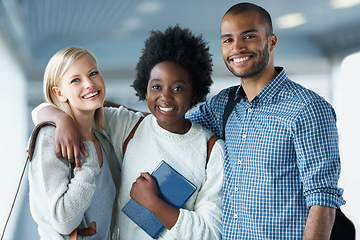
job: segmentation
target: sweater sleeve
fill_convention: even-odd
[[[90,205],[95,189],[95,177],[100,171],[95,148],[92,142],[84,142],[89,157],[82,156],[82,167],[80,171],[74,170],[74,177],[70,178],[70,170],[67,160],[57,157],[54,141],[54,136],[55,128],[49,126],[41,129],[38,135],[33,157],[29,171],[30,193],[30,202],[35,215],[49,223],[55,230],[61,234],[69,234],[80,224],[85,212]]]
[[[111,143],[114,148],[117,159],[123,159],[123,144],[127,137],[130,133],[133,128],[142,116],[143,116],[141,112],[134,112],[127,109],[121,106],[118,108],[109,107],[104,107],[105,121],[106,126],[105,131],[109,138]]]
[[[222,120],[225,106],[228,100],[228,95],[231,88],[228,88],[223,90],[204,103],[199,106],[197,110],[190,111],[186,114],[186,118],[188,118],[192,121],[197,123],[205,127],[210,130],[216,135],[221,137],[223,136],[222,129]]]
[[[32,120],[34,124],[35,125],[39,124],[38,118],[37,115],[38,117],[38,112],[43,108],[50,105],[50,104],[45,102],[40,104],[37,107],[32,110],[31,114],[32,116]]]
[[[190,240],[196,240],[201,239],[205,240],[210,239],[221,239],[222,235],[222,199],[223,177],[223,171],[224,153],[223,146],[224,144],[222,140],[218,140],[213,147],[207,167],[205,175],[205,180],[198,194],[193,211],[190,211],[182,208],[176,223],[169,231],[175,239]]]

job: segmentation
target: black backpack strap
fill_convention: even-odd
[[[228,118],[236,104],[237,103],[241,100],[239,99],[235,99],[236,92],[239,86],[233,86],[229,92],[228,101],[225,107],[223,115],[222,127],[223,133],[223,138],[225,141],[225,128]]]
[[[355,227],[352,221],[344,215],[344,214],[339,207],[337,210],[336,208],[335,221],[332,230],[330,238],[330,240],[355,240],[356,235],[355,231]]]

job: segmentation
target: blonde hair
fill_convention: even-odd
[[[58,87],[60,84],[64,75],[67,71],[77,59],[86,54],[93,60],[97,67],[97,61],[95,57],[92,53],[85,49],[77,47],[70,47],[61,50],[56,53],[50,60],[47,65],[45,70],[43,84],[43,89],[46,100],[50,104],[66,113],[73,118],[75,122],[76,122],[70,106],[68,102],[63,102],[59,100],[53,91],[53,87]],[[99,107],[95,112],[94,122],[97,129],[101,128],[105,129],[103,107]]]

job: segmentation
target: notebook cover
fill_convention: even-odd
[[[159,196],[162,200],[175,207],[178,209],[182,207],[195,191],[197,187],[189,181],[180,174],[170,166],[169,166],[163,159],[153,172],[152,174],[151,174],[156,181],[158,186]],[[154,214],[144,207],[139,204],[134,200],[130,199],[128,203],[123,207],[122,211],[140,227],[154,239],[160,234],[164,227]]]

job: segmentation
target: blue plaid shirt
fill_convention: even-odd
[[[337,187],[340,170],[340,162],[335,112],[329,103],[315,93],[290,80],[282,67],[275,69],[280,73],[249,103],[242,88],[238,88],[236,95],[241,100],[236,105],[227,122],[225,132],[225,147],[223,213],[223,239],[292,239],[302,239],[303,232],[310,206],[315,205],[320,205],[337,208],[345,203],[342,197],[342,190]],[[222,137],[222,118],[230,88],[222,91],[204,104],[200,106],[198,111],[191,112],[186,116],[210,129],[217,135]]]

